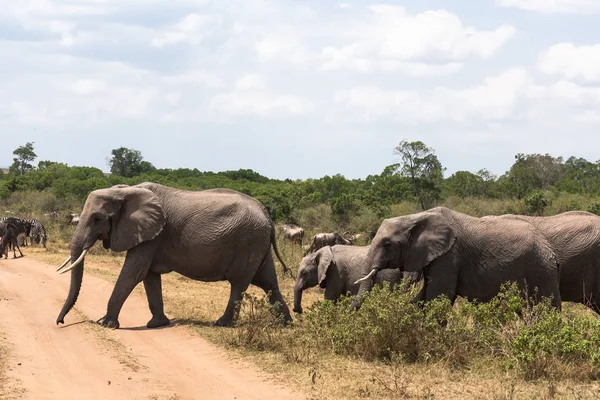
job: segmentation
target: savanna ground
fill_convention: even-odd
[[[289,387],[314,399],[408,399],[412,398],[433,399],[591,399],[600,397],[598,360],[600,353],[600,327],[597,316],[582,306],[565,304],[563,315],[557,316],[547,309],[525,310],[523,319],[514,318],[515,299],[508,296],[488,308],[474,309],[461,301],[452,311],[441,301],[424,318],[417,312],[397,313],[397,307],[408,305],[409,294],[392,295],[382,291],[363,306],[361,316],[353,317],[345,314],[342,309],[322,300],[322,290],[315,288],[306,291],[303,300],[305,312],[290,328],[280,328],[265,302],[263,291],[251,286],[243,305],[238,326],[234,328],[218,328],[211,325],[222,313],[230,293],[227,282],[206,283],[194,281],[173,273],[162,276],[165,310],[175,324],[220,346],[276,376]],[[25,256],[56,267],[67,257],[72,228],[56,225],[51,231],[47,250],[29,247],[24,249]],[[117,279],[124,257],[95,246],[86,260],[86,276],[92,275],[113,284]],[[1,397],[18,398],[23,389],[6,377],[7,357],[1,357],[0,364]],[[279,247],[285,261],[295,273],[303,252],[299,247],[280,240]],[[293,298],[293,279],[281,276],[281,267],[277,264],[280,284],[284,298],[291,310]],[[0,332],[0,351],[4,354],[11,349]],[[143,286],[139,285],[132,295],[145,302]],[[117,349],[124,345],[111,337],[103,343]],[[449,326],[440,334],[439,319],[446,316]],[[99,309],[105,309],[107,298],[97,298]],[[82,292],[88,291],[84,275]],[[73,310],[67,319],[77,319]],[[493,307],[504,310],[496,315]],[[103,330],[91,325],[102,335]],[[383,310],[377,305],[386,304]],[[100,318],[100,314],[88,317]]]

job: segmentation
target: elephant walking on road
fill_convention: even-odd
[[[559,286],[559,267],[558,260],[549,242],[541,232],[530,223],[519,219],[503,219],[475,218],[441,206],[421,213],[384,220],[371,244],[367,260],[370,272],[361,282],[358,297],[353,304],[353,308],[358,307],[363,294],[372,288],[374,275],[387,268],[399,268],[404,271],[423,273],[424,285],[417,300],[428,301],[444,293],[453,303],[458,296],[483,302],[488,301],[498,294],[502,283],[515,280],[521,290],[525,292],[530,300],[537,301],[540,296],[552,297],[552,305],[561,310],[561,298]]]
[[[484,218],[519,219],[531,223],[543,233],[550,243],[559,260],[560,270],[560,294],[562,301],[581,303],[589,307],[600,314],[600,217],[592,213],[583,211],[569,211],[554,216],[544,217],[535,217],[509,214],[498,216],[490,216]]]
[[[250,196],[229,189],[215,189],[200,191],[184,191],[153,183],[143,183],[135,186],[119,185],[91,192],[86,201],[71,244],[71,255],[58,269],[63,273],[71,269],[71,284],[68,296],[57,319],[57,323],[64,323],[64,318],[76,302],[81,287],[85,256],[97,240],[101,240],[105,248],[118,252],[127,251],[125,261],[108,303],[106,315],[98,321],[101,326],[119,328],[118,317],[123,304],[136,285],[143,281],[152,317],[147,326],[151,328],[166,325],[170,322],[163,310],[161,274],[175,271],[194,280],[207,281],[229,281],[231,288],[230,297],[225,311],[215,324],[222,326],[231,325],[238,312],[242,294],[252,283],[268,293],[271,304],[279,301],[279,311],[287,322],[291,321],[289,310],[280,293],[271,247],[282,264],[285,273],[287,269],[279,254],[275,239],[275,229],[267,211],[262,204]],[[67,268],[63,269],[69,261],[74,262]]]
[[[343,245],[352,245],[352,243],[348,240],[342,236],[336,231],[331,233],[320,233],[314,236],[313,237],[311,244],[306,251],[304,255],[305,256],[310,253],[316,252],[316,251],[325,246],[333,246],[338,244]]]
[[[341,296],[347,293],[356,295],[360,286],[354,282],[366,274],[367,267],[366,259],[369,247],[365,246],[334,245],[323,247],[314,253],[306,256],[302,259],[296,280],[294,291],[294,312],[302,314],[302,295],[304,290],[317,286],[325,289],[324,300],[337,301]],[[389,281],[391,289],[402,281],[403,273],[396,269],[387,269],[378,273],[374,283],[380,284]]]

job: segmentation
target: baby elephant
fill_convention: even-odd
[[[370,246],[333,245],[323,247],[317,251],[306,256],[302,259],[296,280],[294,291],[294,312],[299,313],[303,312],[301,304],[303,291],[317,285],[325,289],[325,300],[337,301],[343,295],[349,292],[353,295],[357,294],[360,285],[353,283],[362,277],[369,267],[364,263]],[[403,273],[398,269],[386,269],[378,272],[374,282],[380,284],[385,281],[390,282],[390,288],[402,281]]]

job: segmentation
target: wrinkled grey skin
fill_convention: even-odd
[[[600,217],[592,213],[583,211],[570,211],[553,216],[545,217],[536,217],[508,214],[500,216],[490,216],[486,218],[521,219],[529,222],[538,228],[547,238],[558,258],[560,267],[560,293],[562,301],[576,302],[584,304],[600,314]]]
[[[91,248],[97,240],[102,240],[103,246],[117,252],[127,251],[125,261],[108,303],[106,315],[97,321],[101,326],[119,328],[118,317],[124,302],[137,284],[143,281],[152,317],[147,326],[151,328],[170,324],[164,312],[160,275],[174,271],[192,279],[203,281],[229,281],[231,285],[230,298],[223,316],[215,323],[221,326],[230,326],[238,312],[242,293],[251,283],[270,293],[270,303],[280,302],[279,309],[287,322],[291,321],[289,310],[280,293],[271,248],[271,244],[281,262],[275,242],[275,230],[266,210],[260,203],[251,197],[231,190],[219,189],[200,191],[183,191],[152,183],[144,183],[134,186],[120,185],[91,192],[86,201],[71,244],[71,262],[75,261],[85,249]],[[80,291],[84,264],[71,269],[71,284],[68,297],[57,319],[57,323],[64,323],[64,317],[74,305]]]
[[[310,247],[307,250],[304,255],[305,256],[316,251],[325,246],[333,246],[338,244],[345,245],[353,245],[350,241],[341,236],[338,232],[333,232],[331,233],[320,233],[314,236],[313,237]]]
[[[357,246],[337,245],[323,247],[317,251],[304,257],[301,262],[296,279],[294,290],[294,312],[299,313],[303,312],[301,303],[303,291],[318,285],[325,290],[324,299],[336,301],[343,295],[349,293],[356,296],[360,285],[354,283],[364,275],[367,268],[366,259],[369,248],[368,246]],[[375,283],[380,284],[388,281],[392,290],[397,283],[402,282],[403,274],[399,269],[387,269],[378,273],[375,279]]]
[[[542,296],[552,296],[552,306],[561,309],[561,298],[559,288],[559,267],[557,258],[549,243],[541,232],[528,222],[516,219],[510,220],[475,218],[441,206],[421,213],[384,220],[372,242],[367,259],[369,271],[390,268],[399,268],[404,271],[423,273],[424,286],[416,300],[426,302],[444,293],[453,304],[457,296],[483,302],[488,301],[498,293],[502,282],[516,281],[520,289],[526,293],[530,301],[535,302]],[[363,294],[372,288],[373,278],[362,282],[353,309],[359,305]],[[538,292],[537,298],[533,292],[537,286]]]
[[[300,245],[302,245],[303,238],[305,233],[304,229],[296,225],[291,225],[287,224],[282,226],[281,227],[281,232],[284,238]]]

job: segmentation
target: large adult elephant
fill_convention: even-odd
[[[560,293],[562,301],[582,303],[600,314],[600,217],[592,213],[584,211],[569,211],[554,216],[542,217],[537,217],[509,214],[498,216],[490,216],[484,218],[518,219],[527,221],[539,229],[549,241],[558,258],[560,267]]]
[[[302,314],[302,295],[305,290],[317,286],[325,289],[324,298],[328,300],[336,301],[343,295],[349,293],[356,296],[360,285],[354,282],[365,275],[367,267],[366,261],[369,246],[334,245],[323,247],[317,251],[304,257],[301,262],[296,279],[294,290],[294,312]],[[403,273],[397,269],[387,269],[378,273],[375,279],[375,283],[379,284],[389,281],[391,289],[402,281]]]
[[[279,302],[279,310],[287,321],[291,321],[291,316],[279,290],[271,248],[271,244],[286,273],[287,269],[277,250],[274,225],[263,205],[250,196],[229,189],[215,189],[200,191],[185,191],[147,182],[135,186],[119,185],[91,192],[86,201],[71,243],[71,255],[59,269],[63,273],[71,269],[71,283],[68,296],[57,319],[57,323],[64,323],[64,318],[76,302],[81,287],[85,256],[97,240],[102,240],[103,246],[117,252],[127,251],[125,261],[108,303],[106,315],[97,321],[101,326],[119,328],[118,317],[123,303],[137,284],[143,281],[152,317],[147,326],[152,328],[170,324],[164,313],[161,282],[161,274],[175,271],[187,277],[202,281],[229,281],[231,288],[230,297],[225,312],[215,323],[220,326],[231,325],[238,310],[242,294],[251,283],[268,292],[270,303]],[[74,262],[67,268],[63,269],[69,261]]]
[[[353,245],[350,241],[339,234],[340,233],[336,231],[331,233],[321,233],[314,235],[310,246],[306,251],[304,255],[305,256],[310,253],[316,252],[316,251],[325,246],[333,246],[338,244],[345,245]]]
[[[503,282],[515,281],[531,300],[538,301],[540,296],[552,297],[552,306],[561,309],[558,260],[549,243],[541,232],[530,223],[517,219],[496,219],[476,218],[441,206],[424,212],[384,220],[373,240],[367,258],[370,271],[361,281],[358,297],[353,304],[354,309],[359,305],[362,295],[371,289],[374,277],[378,271],[388,268],[397,268],[401,270],[423,274],[424,284],[417,300],[428,301],[444,293],[453,303],[458,295],[473,300],[488,301],[498,293]],[[537,297],[534,292],[537,287]]]

